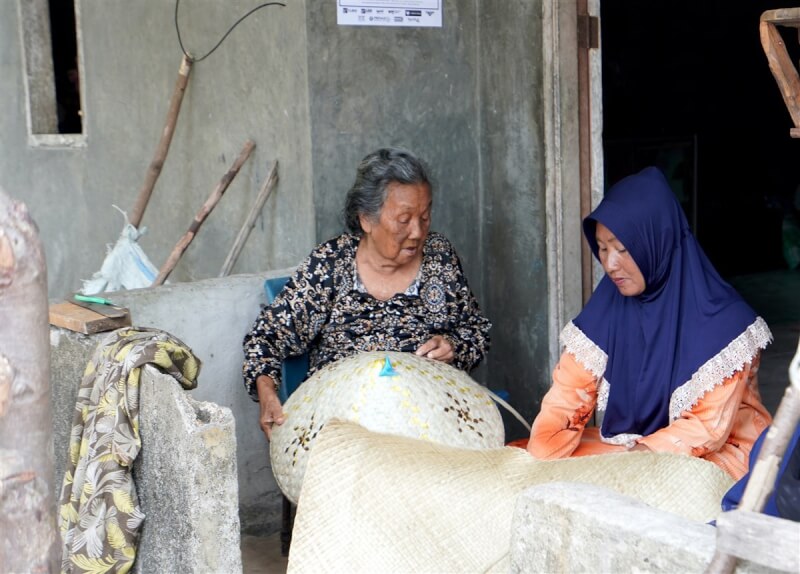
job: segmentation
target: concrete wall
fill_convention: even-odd
[[[483,187],[487,190],[483,277],[487,282],[488,301],[495,327],[492,334],[494,348],[501,350],[491,358],[492,379],[503,381],[503,387],[510,389],[513,403],[529,422],[534,416],[532,397],[549,387],[548,284],[545,237],[544,141],[542,77],[543,60],[541,2],[512,1],[500,3],[483,2],[481,34],[481,94],[483,109],[482,122]],[[525,429],[516,425],[517,435],[512,438],[526,435]]]
[[[140,243],[155,266],[159,268],[249,137],[256,142],[256,149],[184,255],[170,279],[182,281],[216,276],[274,159],[279,159],[281,181],[252,233],[234,272],[252,272],[295,264],[315,243],[315,213],[312,196],[305,32],[306,3],[290,1],[286,7],[260,9],[241,24],[211,56],[193,66],[169,154],[142,222],[150,230]],[[51,297],[63,296],[100,268],[108,244],[115,242],[122,228],[122,217],[113,205],[131,211],[160,137],[182,56],[174,25],[174,1],[130,2],[123,0],[76,0],[82,59],[83,119],[85,136],[73,146],[29,145],[22,47],[24,43],[16,0],[0,1],[0,98],[6,110],[0,117],[0,181],[11,196],[25,201],[39,225],[47,255]],[[179,16],[183,45],[197,57],[210,50],[236,20],[259,3],[247,0],[181,2]]]
[[[172,571],[204,573],[240,572],[242,567],[234,425],[234,419],[230,410],[211,403],[194,401],[172,377],[165,375],[150,365],[143,370],[141,385],[140,429],[143,447],[133,469],[141,507],[146,517],[142,527],[134,570],[143,573],[164,571],[166,564]]]
[[[208,402],[197,401],[173,379],[151,366],[146,366],[141,373],[139,427],[143,447],[134,463],[133,473],[139,506],[146,518],[141,527],[134,567],[135,572],[157,572],[167,563],[177,572],[241,572],[240,531],[240,512],[234,415],[230,409]],[[105,333],[87,336],[52,327],[51,336],[52,395],[54,404],[55,498],[59,497],[65,469],[76,400],[82,372]],[[268,480],[263,487],[270,489]]]
[[[634,499],[602,487],[575,483],[551,483],[530,488],[521,494],[517,500],[511,534],[510,559],[512,573],[543,572],[598,572],[705,573],[714,553],[716,542],[716,529],[708,524],[693,522],[675,514],[656,509]],[[774,573],[779,571],[742,559],[736,571],[742,573]]]
[[[440,29],[343,27],[336,25],[334,0],[294,0],[285,6],[260,9],[239,25],[212,56],[194,65],[170,152],[143,221],[150,231],[140,242],[155,266],[160,266],[248,137],[257,142],[256,150],[189,247],[170,280],[180,282],[215,277],[274,158],[280,160],[280,182],[251,235],[233,273],[255,273],[297,264],[317,242],[339,232],[342,202],[360,158],[379,145],[400,145],[413,149],[431,164],[436,180],[433,228],[446,234],[456,246],[484,311],[495,324],[491,355],[473,376],[492,387],[510,389],[514,406],[531,420],[540,396],[549,385],[554,327],[548,327],[548,253],[546,249],[545,154],[543,96],[543,6],[560,5],[553,0],[444,0],[444,26]],[[26,46],[16,0],[0,1],[0,97],[8,112],[0,116],[0,182],[12,196],[26,202],[39,225],[48,260],[50,297],[63,297],[100,268],[107,246],[118,238],[123,220],[112,204],[131,211],[159,138],[181,57],[174,26],[174,1],[133,3],[125,0],[77,0],[81,55],[85,134],[70,146],[32,145],[29,141],[22,46]],[[197,57],[207,52],[239,17],[260,3],[251,0],[199,0],[181,3],[179,18],[184,46]],[[570,118],[575,94],[564,93],[556,116]],[[565,164],[576,161],[572,150],[562,158]]]
[[[280,160],[280,183],[263,210],[233,273],[246,274],[296,265],[316,243],[340,231],[341,205],[360,158],[379,145],[400,145],[413,149],[431,164],[436,180],[433,228],[446,234],[454,243],[484,311],[494,323],[492,351],[473,376],[488,386],[510,390],[512,404],[529,420],[549,385],[558,332],[579,301],[577,201],[577,137],[574,6],[554,0],[443,0],[444,27],[431,29],[337,26],[334,0],[294,0],[283,7],[262,8],[243,21],[212,55],[193,66],[171,148],[142,223],[149,229],[139,243],[156,266],[161,265],[248,138],[258,145],[169,278],[179,283],[216,276],[274,159]],[[47,256],[50,298],[64,297],[100,268],[108,245],[117,241],[123,218],[113,206],[131,211],[160,136],[182,55],[176,36],[173,1],[77,0],[84,135],[36,138],[29,133],[25,56],[46,57],[45,43],[30,42],[30,21],[47,2],[0,1],[0,98],[7,112],[0,116],[0,182],[11,196],[25,202],[39,225]],[[261,3],[252,0],[181,2],[178,17],[184,46],[195,56],[206,54],[238,18]]]
[[[317,238],[327,238],[339,230],[343,194],[352,183],[355,165],[370,149],[388,144],[410,147],[430,163],[436,180],[433,228],[445,233],[457,248],[471,285],[483,308],[493,322],[493,348],[485,365],[473,375],[492,388],[512,389],[515,403],[528,419],[533,417],[534,397],[549,386],[547,314],[547,295],[542,88],[542,2],[529,0],[479,1],[445,0],[443,29],[340,27],[335,24],[335,2],[308,2],[307,24],[309,85]]]
[[[146,289],[114,293],[115,302],[129,308],[134,326],[159,328],[173,335],[190,347],[203,363],[196,390],[188,392],[193,400],[210,402],[230,410],[235,420],[236,456],[241,527],[244,532],[253,534],[278,531],[280,523],[281,496],[271,472],[268,444],[258,425],[258,405],[250,400],[244,389],[241,373],[243,354],[241,342],[266,299],[262,284],[267,277],[286,275],[287,269],[263,274],[245,275],[164,286],[156,289]],[[56,328],[51,328],[51,363],[54,404],[54,437],[56,457],[56,481],[59,485],[64,472],[68,441],[77,391],[84,369],[103,334],[87,336]]]

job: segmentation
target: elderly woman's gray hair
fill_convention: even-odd
[[[362,231],[359,216],[364,216],[373,220],[378,220],[388,192],[388,187],[392,182],[406,185],[425,184],[432,188],[428,170],[423,161],[407,150],[396,148],[382,148],[367,155],[358,166],[356,180],[347,195],[344,212],[345,225],[352,234],[361,235]]]

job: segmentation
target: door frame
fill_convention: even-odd
[[[548,325],[550,368],[554,367],[560,355],[559,335],[565,324],[579,313],[598,279],[599,266],[593,264],[593,258],[582,235],[581,221],[601,201],[603,188],[601,52],[599,16],[601,0],[576,0],[572,2],[545,0],[543,4],[543,65],[546,219],[547,223]]]

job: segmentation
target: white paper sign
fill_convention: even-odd
[[[337,0],[337,24],[342,25],[371,26],[433,27],[442,27],[442,0]]]

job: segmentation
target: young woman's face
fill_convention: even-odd
[[[383,258],[402,265],[411,261],[420,256],[430,226],[431,212],[431,194],[429,186],[424,184],[407,184],[393,183],[388,186],[388,193],[377,222],[361,215],[361,227],[368,236],[373,246]]]
[[[644,292],[646,285],[644,277],[635,261],[623,244],[616,238],[610,230],[598,221],[596,225],[595,236],[597,241],[599,258],[606,273],[615,284],[622,295],[627,296],[635,296]]]

